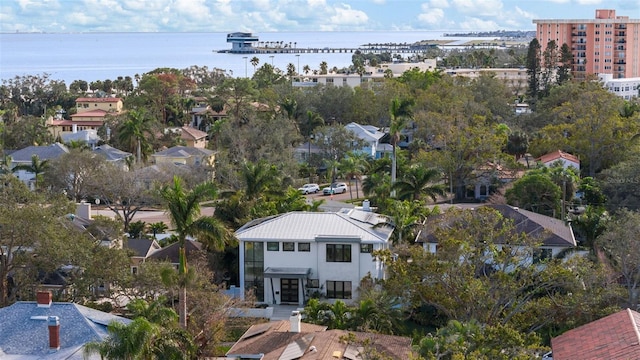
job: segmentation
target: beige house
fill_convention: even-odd
[[[112,115],[117,115],[123,112],[123,103],[121,98],[78,98],[76,101],[76,114],[71,115],[71,120],[59,118],[52,118],[46,121],[50,132],[56,138],[68,134],[74,134],[80,131],[87,130],[96,130],[102,126],[107,116]]]
[[[199,130],[195,128],[187,126],[183,126],[181,129],[181,139],[186,142],[186,146],[196,148],[205,149],[207,145],[207,133]]]
[[[180,165],[203,166],[213,169],[215,162],[215,152],[207,149],[183,146],[175,146],[151,155],[153,165],[154,164],[171,164]]]

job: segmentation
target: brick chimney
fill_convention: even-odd
[[[292,313],[290,317],[290,332],[295,333],[300,333],[301,331],[301,316],[299,311],[292,311]]]
[[[48,325],[49,337],[49,347],[51,351],[60,350],[60,324],[58,316],[49,316],[47,321]]]
[[[52,293],[49,291],[38,291],[36,295],[37,303],[37,307],[48,308],[51,306],[52,302]]]

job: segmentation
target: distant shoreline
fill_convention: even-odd
[[[446,37],[495,37],[506,38],[504,37],[513,38],[531,38],[535,37],[536,33],[535,31],[531,31],[515,30],[511,31],[505,30],[500,30],[496,31],[477,32],[457,33],[444,33],[443,36]]]

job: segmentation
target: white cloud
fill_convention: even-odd
[[[452,3],[456,10],[464,14],[471,14],[475,16],[494,16],[499,15],[503,7],[503,4],[501,0],[452,0]]]
[[[369,19],[366,13],[360,10],[352,9],[350,5],[346,4],[342,4],[334,8],[335,13],[329,20],[330,24],[341,26],[358,25],[362,25],[367,23]]]
[[[465,20],[459,23],[460,28],[464,30],[475,31],[488,31],[495,30],[500,28],[498,24],[494,21],[490,20],[483,20],[478,18],[472,17],[466,17]]]
[[[597,5],[603,3],[603,1],[601,0],[576,0],[576,3],[580,5]]]
[[[430,0],[429,5],[429,7],[434,8],[438,8],[442,9],[444,8],[448,8],[449,6],[448,0]]]
[[[545,0],[545,1],[561,4],[568,3],[572,0]]]
[[[433,8],[435,9],[428,9],[424,12],[418,15],[418,19],[421,23],[425,23],[431,26],[437,25],[441,24],[445,17],[443,9],[439,9]]]
[[[184,15],[192,19],[197,20],[204,20],[209,19],[211,15],[209,9],[206,5],[204,0],[177,0],[173,9],[179,14]]]
[[[516,6],[515,9],[516,14],[517,12],[518,17],[528,19],[533,19],[538,17],[534,14],[521,9],[520,7]]]
[[[386,0],[373,0],[371,1],[375,4],[381,5],[386,3]]]

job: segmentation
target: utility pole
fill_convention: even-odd
[[[247,69],[247,61],[248,57],[246,56],[243,57],[243,58],[245,62],[245,78],[249,77],[248,76]]]

